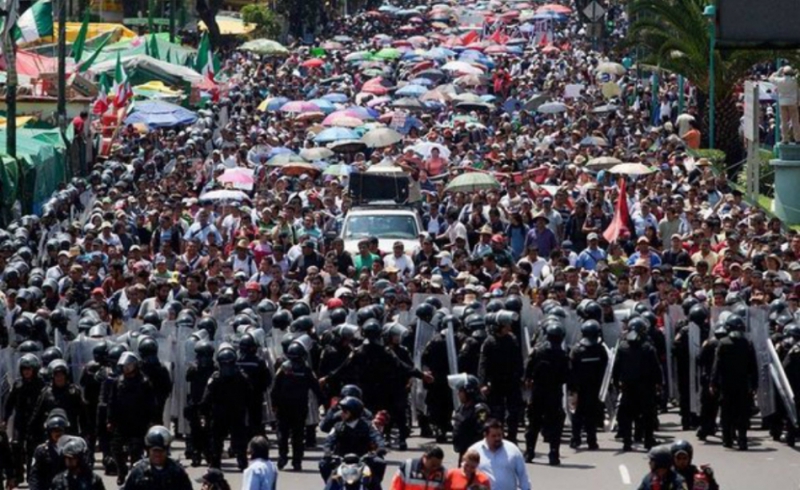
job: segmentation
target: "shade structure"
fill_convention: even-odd
[[[446,186],[445,190],[451,192],[473,192],[482,190],[499,189],[500,185],[496,178],[489,174],[478,172],[467,172],[455,178]]]
[[[129,114],[125,121],[126,124],[132,124],[141,123],[146,125],[150,128],[164,128],[192,124],[197,120],[197,116],[194,112],[177,105],[165,101],[157,100],[148,100],[133,103],[133,112]]]

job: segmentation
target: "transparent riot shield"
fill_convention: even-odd
[[[611,385],[613,369],[617,350],[619,346],[619,340],[613,348],[609,348],[606,344],[604,346],[607,352],[608,360],[599,392],[599,398],[600,402],[605,403],[607,399]]]
[[[413,318],[410,311],[406,310],[407,311],[402,311],[398,312],[394,319],[395,322],[407,327],[411,324]]]
[[[701,408],[701,391],[700,370],[698,364],[702,342],[701,338],[700,327],[694,323],[690,323],[688,329],[689,363],[689,384],[690,406],[690,411],[699,416]]]
[[[190,363],[195,359],[194,349],[195,341],[190,337],[193,331],[192,327],[180,327],[176,325],[172,328],[169,336],[173,362],[173,385],[171,397],[168,403],[171,417],[176,419],[178,423],[178,432],[185,435],[190,431],[184,416],[184,411],[189,393],[186,377]],[[162,332],[165,327],[162,323]]]
[[[452,375],[458,374],[458,356],[456,342],[452,324],[449,324],[445,331],[445,336],[448,360],[449,373]],[[452,392],[453,398],[453,404],[454,408],[458,408],[460,406],[460,402],[456,392]]]
[[[670,399],[677,399],[679,395],[676,382],[677,376],[677,367],[674,361],[673,354],[673,342],[677,334],[676,327],[685,317],[682,307],[678,305],[670,305],[664,317],[664,334],[666,338],[667,372],[668,393]]]
[[[710,325],[713,327],[709,329],[709,339],[713,338],[714,330],[713,326],[721,322],[723,323],[727,317],[731,312],[731,307],[723,307],[715,306],[710,308]],[[744,318],[747,329],[746,331],[749,335],[750,332],[749,325],[749,318]]]
[[[417,293],[412,296],[412,304],[411,313],[415,312],[417,307],[424,302],[427,298],[432,297],[438,298],[441,302],[443,308],[451,309],[451,300],[449,295],[439,294],[429,294]]]
[[[11,347],[8,347],[0,349],[0,420],[5,420],[5,407],[13,382],[13,377],[9,369],[10,361],[13,351]]]
[[[567,312],[567,317],[564,321],[564,326],[566,333],[564,341],[568,349],[572,347],[580,338],[580,327],[581,321],[574,309],[569,309]]]
[[[608,322],[601,324],[601,328],[603,343],[607,346],[616,346],[621,336],[622,325],[620,321],[615,319],[616,320],[612,322]]]
[[[259,314],[261,322],[260,321],[261,328],[265,333],[269,333],[272,329],[272,317],[274,316],[274,312],[263,313]]]
[[[799,428],[797,408],[794,402],[795,396],[787,377],[782,364],[772,343],[770,341],[767,345],[771,361],[770,370],[771,378],[777,392],[780,397],[793,428]]]
[[[758,384],[757,403],[762,417],[768,416],[774,414],[776,410],[775,404],[774,387],[772,380],[771,370],[772,360],[769,350],[769,345],[771,342],[769,336],[767,311],[761,308],[750,308],[750,336],[756,355],[756,360],[758,368]]]
[[[85,365],[92,361],[94,357],[93,351],[96,346],[104,342],[104,339],[94,339],[81,334],[75,339],[67,344],[67,348],[64,352],[65,359],[69,367],[72,374],[72,379],[76,380],[80,379],[81,374]]]
[[[218,330],[215,337],[225,341],[233,337],[234,331],[229,321],[234,317],[233,305],[228,304],[226,305],[218,305],[213,308],[211,315],[216,321],[218,326]]]
[[[436,333],[436,329],[428,323],[418,319],[415,333],[414,354],[414,364],[417,369],[422,369],[422,357],[423,351],[427,345]],[[411,414],[416,418],[416,410],[427,414],[427,409],[425,401],[426,390],[421,380],[414,379],[412,389],[412,404],[414,409]]]

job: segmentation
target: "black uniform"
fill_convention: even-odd
[[[52,488],[51,484],[56,475],[65,470],[64,458],[60,455],[56,444],[51,441],[47,441],[36,448],[28,476],[28,483],[30,490],[49,490]]]
[[[465,339],[458,354],[458,368],[460,373],[464,373],[478,377],[478,371],[480,359],[481,348],[486,337],[485,333],[482,335],[477,336],[474,334]]]
[[[477,402],[470,400],[462,404],[454,411],[452,419],[453,433],[453,447],[455,452],[459,454],[459,460],[472,444],[479,441],[483,438],[483,426],[490,415],[490,410],[487,404],[481,400]]]
[[[242,371],[250,382],[252,389],[250,401],[247,412],[247,426],[250,439],[257,435],[262,435],[264,431],[263,422],[263,418],[264,402],[266,393],[272,383],[272,375],[267,366],[266,362],[255,354],[239,354],[237,361],[237,365]]]
[[[626,448],[630,448],[632,441],[632,425],[635,419],[637,426],[641,424],[646,447],[650,448],[655,444],[654,437],[654,422],[657,416],[655,403],[657,390],[661,383],[662,377],[660,364],[656,351],[650,343],[642,340],[632,341],[623,339],[620,343],[616,356],[612,375],[615,385],[619,387],[621,394],[620,404],[618,414],[619,430]]]
[[[432,338],[423,351],[421,359],[424,371],[430,371],[434,378],[432,383],[425,385],[426,391],[425,402],[431,422],[437,430],[437,438],[441,442],[448,431],[452,430],[451,419],[453,408],[452,392],[447,382],[447,377],[450,373],[448,359],[448,351],[445,337],[443,333],[439,333]]]
[[[191,458],[194,464],[198,465],[202,456],[209,460],[208,445],[210,435],[208,427],[202,424],[200,407],[206,387],[215,369],[214,365],[201,366],[193,362],[187,369],[186,378],[188,389],[186,406],[184,410],[184,415],[189,425],[190,433],[187,442],[187,457]]]
[[[5,480],[11,480],[15,478],[15,470],[12,457],[10,444],[8,436],[5,431],[0,431],[0,488],[5,488]]]
[[[88,470],[78,474],[72,474],[67,471],[62,472],[54,478],[51,488],[51,490],[106,490],[101,477]]]
[[[157,399],[151,383],[141,372],[137,371],[130,378],[123,374],[119,375],[111,386],[108,402],[107,415],[108,422],[111,426],[111,450],[118,472],[118,476],[124,478],[128,471],[127,461],[136,462],[141,458],[144,450],[144,438],[152,421],[156,419],[157,409]]]
[[[71,435],[81,434],[86,426],[85,421],[85,410],[80,389],[76,386],[69,383],[62,387],[48,386],[42,391],[35,408],[30,418],[28,431],[30,440],[36,445],[45,440],[44,422],[51,411],[56,408],[60,408],[64,410],[70,423],[67,433]]]
[[[752,343],[738,332],[733,332],[731,335],[721,340],[717,349],[711,377],[711,388],[720,393],[721,419],[723,444],[727,447],[732,446],[735,432],[740,449],[745,449],[747,445],[746,433],[748,428],[752,397],[758,386],[758,370],[755,352]]]
[[[171,459],[167,459],[166,465],[160,469],[153,466],[148,459],[145,458],[134,465],[130,474],[120,490],[192,490],[192,482],[183,468]]]
[[[787,353],[783,361],[783,365],[786,376],[789,383],[795,396],[794,401],[797,413],[800,413],[800,343],[796,343]],[[796,439],[800,434],[800,430],[796,426],[794,430],[790,429],[787,434],[787,442],[791,447],[795,444]]]
[[[478,373],[478,377],[482,385],[491,388],[486,399],[494,418],[504,421],[508,412],[507,426],[508,430],[507,435],[509,440],[516,442],[520,411],[522,406],[521,382],[523,371],[520,353],[520,346],[516,338],[511,333],[502,336],[490,335],[482,345]]]
[[[156,400],[157,405],[155,410],[153,423],[158,424],[163,424],[163,415],[166,402],[172,391],[172,382],[169,369],[165,366],[156,358],[145,358],[140,366],[141,371],[151,383]]]
[[[411,433],[408,424],[407,410],[408,408],[408,388],[414,364],[411,354],[407,348],[401,344],[393,345],[387,348],[407,367],[402,371],[395,371],[391,372],[390,377],[387,381],[387,389],[389,422],[384,429],[384,437],[389,437],[392,427],[398,428],[398,443],[402,445]]]
[[[524,380],[532,384],[531,398],[527,408],[528,426],[526,433],[526,455],[529,460],[533,458],[538,437],[541,432],[550,445],[550,458],[558,458],[560,442],[565,418],[565,414],[563,406],[563,388],[567,380],[569,369],[569,360],[567,354],[561,347],[560,343],[547,342],[536,349],[531,353],[526,365]]]
[[[716,392],[712,393],[710,389],[710,383],[716,350],[719,344],[719,340],[715,338],[711,338],[703,343],[698,361],[698,368],[701,374],[701,410],[698,433],[698,437],[702,440],[709,435],[714,435],[717,429],[716,424],[717,415],[719,411],[719,393]]]
[[[107,429],[108,417],[108,407],[113,387],[119,374],[113,366],[107,366],[100,369],[97,374],[96,378],[100,386],[100,392],[97,409],[96,417],[97,439],[97,445],[103,455],[103,463],[106,470],[107,474],[113,474],[115,467],[110,443],[111,437],[111,432]]]
[[[82,389],[84,404],[86,411],[86,429],[85,433],[90,455],[93,457],[96,444],[98,431],[97,424],[97,414],[101,388],[101,381],[98,376],[102,368],[101,364],[95,361],[91,361],[84,366],[80,376],[79,383]]]
[[[371,452],[382,450],[385,446],[383,438],[370,422],[362,417],[353,422],[340,421],[335,424],[333,429],[326,438],[323,447],[325,458],[319,462],[321,475],[326,482],[334,468],[330,461],[334,456],[343,457],[352,453],[361,458]],[[382,459],[376,457],[369,459],[367,464],[373,472],[373,481],[382,482],[385,465]]]
[[[690,358],[689,337],[689,324],[684,324],[677,333],[673,342],[672,354],[675,359],[677,368],[677,379],[680,407],[681,422],[683,430],[689,430],[693,425],[693,418],[690,407],[690,363],[698,361]]]
[[[582,343],[575,346],[570,353],[570,363],[568,387],[571,392],[577,394],[577,402],[572,420],[572,436],[571,445],[575,447],[579,446],[581,442],[581,432],[585,430],[589,448],[597,448],[597,428],[603,421],[603,405],[599,398],[599,394],[608,362],[608,352],[605,346],[599,343],[593,345]]]
[[[348,345],[336,345],[332,344],[324,347],[320,360],[318,373],[320,377],[327,377],[341,366],[347,360],[353,349]],[[340,392],[341,387],[348,383],[349,380],[343,379],[342,380],[332,381],[325,386],[323,391],[326,397],[325,399],[329,402],[331,398]]]
[[[206,416],[210,427],[210,467],[220,468],[223,448],[225,438],[230,434],[231,438],[231,445],[240,465],[246,461],[247,430],[245,424],[245,418],[252,395],[252,387],[246,376],[237,369],[225,375],[218,371],[213,373],[208,382],[201,403],[202,411]]]
[[[288,460],[289,440],[291,436],[292,448],[292,462],[294,466],[300,466],[304,453],[304,438],[305,424],[308,413],[309,399],[309,389],[315,394],[318,400],[323,400],[322,395],[317,378],[308,366],[301,360],[297,361],[285,361],[276,373],[274,386],[271,392],[271,399],[278,423],[279,449],[279,457],[284,463]]]
[[[15,476],[21,482],[25,474],[25,467],[33,456],[36,444],[28,439],[30,417],[45,386],[44,381],[38,376],[34,376],[29,380],[18,379],[13,385],[6,401],[3,422],[8,426],[9,419],[14,415],[15,421],[11,438],[11,444],[12,458]]]

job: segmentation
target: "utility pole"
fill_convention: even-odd
[[[17,84],[18,83],[16,66],[15,43],[14,37],[10,34],[3,39],[3,51],[5,58],[7,69],[6,98],[7,112],[6,137],[6,154],[11,157],[16,159],[16,106]],[[5,17],[7,22],[8,16]]]
[[[170,0],[170,12],[169,23],[170,43],[175,43],[176,26],[177,2],[176,0]]]
[[[58,0],[58,45],[57,49],[58,57],[58,100],[57,104],[58,124],[63,134],[66,129],[66,71],[65,67],[66,55],[66,0]]]

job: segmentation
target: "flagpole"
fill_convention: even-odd
[[[16,111],[17,81],[16,58],[15,54],[16,44],[12,34],[4,36],[3,43],[3,49],[5,56],[7,67],[6,100],[7,109],[6,130],[6,154],[16,160]],[[6,22],[8,22],[8,16],[6,16]]]
[[[66,128],[66,69],[65,65],[66,59],[66,0],[58,0],[58,94],[57,110],[58,118],[58,125],[63,134]]]

